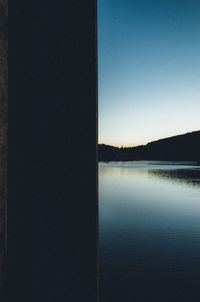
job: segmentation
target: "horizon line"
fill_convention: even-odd
[[[144,144],[133,145],[125,146],[122,144],[119,146],[120,145],[115,146],[117,145],[112,145],[98,142],[98,145],[105,145],[118,148],[132,148],[141,146],[145,146],[150,143],[153,142],[158,141],[160,140],[174,137],[188,134],[196,132],[199,132],[200,130],[200,129],[198,130],[196,130],[183,133],[170,136],[166,137],[161,137],[161,138],[150,141]]]

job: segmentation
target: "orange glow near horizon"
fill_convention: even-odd
[[[119,140],[110,139],[110,140],[103,139],[99,139],[98,144],[103,144],[112,146],[121,148],[122,146],[125,147],[134,147],[142,145],[145,145],[153,141],[155,141],[161,139],[178,135],[181,135],[189,132],[198,131],[200,130],[200,127],[196,129],[191,129],[187,130],[184,132],[180,131],[179,133],[178,131],[176,132],[174,131],[173,133],[163,136],[158,137],[154,136],[148,137],[150,138],[142,141],[135,141],[135,143],[131,143],[127,141],[124,139],[119,141]]]

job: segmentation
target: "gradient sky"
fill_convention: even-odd
[[[200,0],[99,0],[98,1],[98,93],[99,143],[103,143],[116,146],[133,146],[143,144],[153,140],[200,129]]]

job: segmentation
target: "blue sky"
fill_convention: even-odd
[[[103,143],[118,146],[131,146],[143,144],[153,140],[200,129],[200,5],[200,1],[184,0],[98,0],[98,93],[99,143]]]

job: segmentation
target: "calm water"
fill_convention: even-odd
[[[200,301],[200,169],[193,163],[170,163],[141,161],[137,162],[99,163],[99,230],[100,282],[100,302],[144,302],[148,301],[157,302],[181,302],[185,301],[192,302]]]

